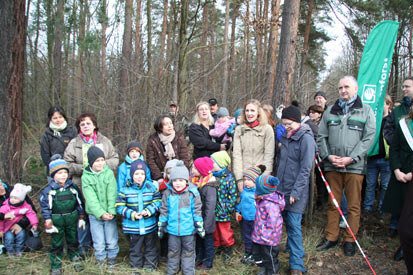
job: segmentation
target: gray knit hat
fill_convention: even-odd
[[[175,179],[184,179],[187,181],[189,181],[189,172],[185,165],[183,161],[179,160],[176,164],[176,166],[172,168],[172,170],[170,176],[170,181],[172,181]]]
[[[218,118],[221,117],[225,117],[229,116],[229,112],[227,108],[223,107],[220,107],[217,112],[217,116]]]
[[[175,167],[179,161],[178,159],[173,159],[168,161],[167,161],[166,165],[165,163],[164,171],[165,175],[167,173],[167,169]]]

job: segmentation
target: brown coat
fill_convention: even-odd
[[[159,138],[157,133],[153,133],[148,139],[146,151],[146,159],[149,167],[151,171],[151,176],[153,180],[157,180],[162,178],[162,173],[166,164],[168,160],[164,154],[165,149]],[[175,154],[175,158],[183,161],[188,168],[190,159],[189,151],[185,140],[182,134],[176,132],[172,144]]]
[[[82,139],[79,134],[78,136],[71,140],[65,150],[64,155],[64,160],[68,162],[69,168],[69,173],[72,177],[74,183],[81,187],[81,177],[83,173],[83,162],[82,147],[85,142]],[[97,140],[96,145],[102,144],[106,163],[111,170],[116,171],[119,161],[118,153],[116,151],[110,140],[106,137],[98,132],[97,135]]]

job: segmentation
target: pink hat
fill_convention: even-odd
[[[213,161],[211,158],[207,157],[203,157],[196,159],[193,163],[195,167],[204,178],[206,176],[212,171],[213,167]]]

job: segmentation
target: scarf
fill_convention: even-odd
[[[244,124],[250,128],[254,128],[260,125],[260,122],[257,120],[255,120],[255,121],[251,123],[247,122]]]
[[[287,133],[287,138],[291,138],[301,127],[301,124],[297,129],[293,130],[292,131]]]
[[[174,130],[172,134],[168,136],[164,136],[163,134],[159,133],[158,136],[161,142],[165,147],[165,149],[164,156],[169,160],[173,159],[175,157],[175,153],[171,142],[172,142],[175,137],[175,132]]]
[[[186,185],[181,191],[177,191],[174,187],[172,188],[179,194],[183,193],[188,187],[188,185]]]
[[[195,185],[200,189],[207,184],[214,174],[210,173],[207,176],[203,177],[192,177],[191,182]]]
[[[79,134],[84,142],[88,144],[92,144],[95,145],[97,141],[97,135],[96,131],[94,131],[92,136],[90,137],[88,137],[84,136],[80,131]]]
[[[350,108],[351,107],[352,107],[357,98],[358,95],[356,94],[354,97],[347,101],[340,99],[339,100],[338,104],[339,106],[342,110],[344,114],[347,114]]]
[[[61,135],[60,131],[64,130],[67,126],[67,122],[65,121],[61,124],[63,125],[57,126],[50,121],[49,126],[50,129],[54,131],[53,132],[54,136],[61,137]]]

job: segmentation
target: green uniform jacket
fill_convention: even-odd
[[[116,216],[116,209],[115,205],[117,197],[117,184],[116,179],[112,170],[106,165],[105,165],[103,170],[99,173],[95,173],[91,171],[89,166],[84,169],[82,177],[82,189],[86,204],[86,213],[93,215],[99,220],[105,212]]]
[[[348,113],[344,115],[341,108],[338,105],[338,99],[333,106],[328,107],[324,113],[321,122],[320,120],[317,142],[321,158],[324,159],[325,171],[335,171],[344,173],[365,174],[366,170],[367,156],[367,152],[370,148],[374,140],[376,125],[374,113],[369,105],[362,103],[358,95],[356,100],[350,108]],[[343,168],[336,168],[326,159],[330,155],[335,155],[343,157],[350,157],[358,161]]]

